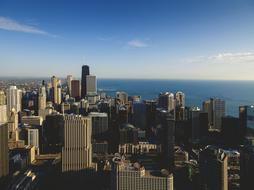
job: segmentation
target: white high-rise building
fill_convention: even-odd
[[[108,129],[108,117],[107,113],[92,112],[90,113],[89,114],[90,119],[91,117],[92,123],[92,133],[93,137],[95,135],[99,135],[105,133]]]
[[[70,96],[72,92],[71,83],[72,79],[73,81],[73,76],[72,75],[68,75],[67,78],[67,82],[68,92]]]
[[[87,95],[93,95],[97,94],[97,83],[96,76],[91,75],[87,75],[86,78],[86,89]]]
[[[62,170],[63,172],[72,171],[78,171],[84,169],[93,167],[92,166],[92,149],[91,138],[92,128],[91,119],[88,117],[84,117],[77,115],[64,115],[64,145],[62,149]]]
[[[21,105],[22,91],[16,88],[18,87],[15,86],[10,86],[7,90],[7,112],[9,117],[11,111],[12,111],[14,108],[16,112],[20,112],[21,110]]]

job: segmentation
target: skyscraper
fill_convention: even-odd
[[[0,105],[6,105],[6,95],[5,95],[4,91],[0,91]]]
[[[184,109],[185,105],[185,94],[182,92],[178,91],[175,95],[176,102],[176,106],[181,107],[183,107]]]
[[[41,86],[43,87],[40,87],[39,91],[39,95],[38,108],[38,113],[41,117],[42,115],[43,114],[46,107],[46,100],[47,96],[46,94],[46,90],[45,86]]]
[[[64,138],[62,152],[62,170],[63,172],[72,171],[78,171],[84,169],[93,167],[92,166],[92,153],[91,134],[92,130],[91,125],[91,119],[87,117],[83,117],[78,115],[65,115],[64,118]]]
[[[89,95],[96,95],[97,93],[97,83],[96,76],[91,75],[87,75],[86,78],[86,94]]]
[[[175,103],[174,94],[169,92],[164,92],[166,93],[161,93],[159,96],[158,103],[158,107],[161,108],[162,108],[170,112],[173,111],[174,111],[175,107]]]
[[[20,112],[21,110],[21,101],[22,91],[16,88],[18,87],[15,86],[10,86],[7,90],[7,112],[9,117],[10,113],[13,109],[14,108],[16,112]]]
[[[221,99],[217,98],[209,98],[211,99],[204,102],[203,103],[203,111],[207,112],[208,114],[209,124],[211,129],[214,129],[221,130],[222,118],[223,117],[225,116],[225,101]]]
[[[9,162],[8,145],[8,128],[7,124],[0,123],[0,179],[4,176],[8,175],[9,171]]]
[[[239,120],[240,124],[241,138],[245,137],[249,138],[254,137],[254,106],[240,106],[239,109]]]
[[[224,150],[218,149],[219,148],[213,146],[209,146],[200,153],[199,162],[201,181],[201,190],[208,190],[206,189],[215,190],[228,190],[228,159],[227,155],[222,151]]]
[[[57,90],[58,82],[58,80],[54,75],[51,79],[52,91],[53,95],[52,93],[53,103],[57,104],[58,94],[57,96],[58,92],[58,88]]]
[[[128,94],[125,92],[116,92],[116,97],[120,103],[121,104],[127,104],[128,102]]]
[[[73,76],[72,75],[68,75],[67,78],[67,82],[68,92],[70,96],[72,92],[71,83],[72,79],[73,81]]]
[[[71,95],[70,93],[71,97],[78,99],[80,98],[80,81],[78,80],[72,80],[71,83]]]
[[[107,131],[108,129],[108,117],[107,113],[92,112],[87,115],[91,118],[92,122],[92,136],[96,136],[101,135]]]
[[[84,65],[82,66],[82,70],[81,85],[81,97],[84,98],[85,98],[85,97],[87,94],[87,89],[86,84],[87,86],[86,77],[86,76],[90,74],[89,70],[89,66],[88,65]]]

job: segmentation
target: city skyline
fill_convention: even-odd
[[[80,66],[88,64],[99,78],[171,79],[243,80],[254,80],[252,73],[254,66],[254,41],[253,34],[254,28],[251,24],[254,17],[254,3],[248,0],[242,1],[231,1],[227,0],[206,2],[198,1],[126,1],[81,1],[63,1],[59,2],[39,1],[34,2],[29,0],[20,2],[2,0],[0,4],[0,62],[2,66],[0,75],[4,77],[46,77],[55,75],[59,77],[65,77],[69,74],[80,77]]]

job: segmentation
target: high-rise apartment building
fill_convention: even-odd
[[[90,74],[89,70],[89,66],[87,65],[83,65],[82,68],[81,84],[81,97],[84,98],[85,98],[85,97],[87,94],[87,89],[86,84],[87,86],[86,77],[86,76]]]
[[[142,166],[138,163],[130,163],[130,162],[119,157],[118,157],[113,158],[113,159],[111,175],[111,189],[114,190],[172,190],[174,189],[173,182],[173,175],[168,172],[167,170],[155,171],[151,171],[147,170]]]
[[[87,117],[83,117],[78,115],[64,115],[64,134],[62,152],[62,170],[63,172],[72,171],[78,171],[84,169],[91,168],[92,166],[92,148],[91,139],[92,127],[91,119]]]
[[[22,91],[16,88],[18,87],[14,86],[10,86],[7,90],[7,115],[9,116],[11,111],[13,110],[11,109],[15,109],[16,112],[20,112],[21,110],[21,105]]]
[[[71,95],[70,93],[71,97],[78,99],[81,97],[80,92],[80,81],[78,80],[72,80],[71,83]]]
[[[5,176],[8,175],[9,171],[9,161],[8,144],[8,127],[7,123],[0,123],[0,179]]]
[[[96,95],[97,93],[97,83],[96,76],[91,75],[87,75],[86,78],[86,91],[87,95]]]

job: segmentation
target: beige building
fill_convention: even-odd
[[[91,119],[87,117],[83,117],[78,115],[64,115],[64,144],[62,150],[62,170],[63,172],[72,171],[78,171],[84,169],[93,167],[92,166],[92,155],[91,132],[92,132],[91,125]]]
[[[0,123],[0,178],[4,176],[8,175],[9,171],[9,163],[8,146],[8,127],[7,123],[3,124]]]
[[[97,83],[96,76],[91,75],[87,75],[86,78],[86,89],[87,95],[93,95],[97,94]]]
[[[38,111],[39,115],[41,116],[40,114],[43,113],[46,108],[47,104],[46,106],[46,90],[45,86],[42,86],[40,89],[39,93],[38,104]]]
[[[151,171],[147,170],[138,163],[131,163],[119,157],[114,157],[113,160],[111,175],[111,190],[173,190],[173,175],[168,172],[167,170],[155,171]]]
[[[4,91],[0,91],[0,107],[2,105],[6,105],[6,97]]]

